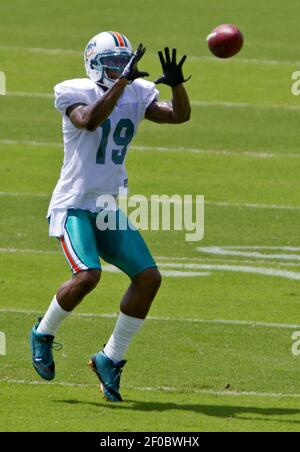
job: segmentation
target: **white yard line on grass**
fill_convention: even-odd
[[[239,249],[233,250],[228,247],[222,247],[214,246],[212,247],[198,247],[197,250],[199,252],[213,255],[224,256],[231,256],[248,257],[256,259],[276,259],[292,261],[300,261],[300,254],[269,254],[261,253],[257,251],[252,251],[252,252],[244,250],[237,250]]]
[[[153,146],[143,145],[137,145],[133,144],[131,147],[131,151],[146,152],[178,153],[206,154],[210,155],[236,157],[247,157],[260,159],[287,158],[300,158],[300,153],[295,152],[293,153],[285,153],[262,151],[244,151],[216,150],[196,148],[172,147]],[[6,139],[0,139],[0,145],[17,145],[37,147],[55,147],[63,149],[63,144],[58,142],[48,142],[32,140],[13,140],[8,138]]]
[[[260,267],[245,265],[227,265],[205,264],[187,264],[179,263],[181,264],[173,263],[159,263],[160,267],[168,267],[186,269],[192,269],[212,271],[231,272],[240,273],[255,274],[272,277],[278,277],[290,280],[296,281],[300,281],[300,273],[291,271],[271,268]]]
[[[252,264],[256,262],[253,260],[230,259],[226,258],[212,257],[175,257],[157,256],[156,258],[159,266],[163,266],[164,262],[160,263],[160,261],[169,260],[171,265],[173,261],[181,262],[185,261],[187,265],[192,262],[212,262],[247,264]],[[54,255],[62,255],[61,251],[40,250],[32,249],[3,248],[0,248],[0,253],[17,254],[31,254]],[[300,263],[287,262],[283,262],[264,260],[259,260],[260,264],[264,263],[279,266],[296,267],[300,267]],[[202,272],[202,276],[204,276],[204,272]],[[108,269],[105,266],[104,269]]]
[[[43,193],[37,193],[19,192],[0,192],[0,196],[17,197],[28,197],[45,198],[49,198],[50,201],[51,194],[49,193],[48,195]]]
[[[156,386],[152,387],[142,387],[124,384],[124,388],[128,390],[147,392],[186,393],[186,392],[194,394],[204,395],[236,397],[246,397],[269,398],[300,398],[300,394],[296,393],[285,393],[267,392],[245,391],[218,390],[208,389],[199,389],[175,387]],[[18,385],[43,386],[55,386],[69,388],[95,388],[97,384],[74,383],[61,381],[55,382],[20,380],[5,377],[0,379],[0,382],[9,384]]]
[[[205,204],[214,206],[219,207],[231,208],[232,207],[240,208],[259,209],[283,210],[295,211],[299,211],[300,210],[300,206],[281,205],[269,204],[246,203],[232,203],[220,201],[206,201],[205,199]]]
[[[47,55],[55,55],[59,54],[64,55],[71,55],[82,56],[83,52],[82,51],[74,50],[63,49],[59,48],[57,49],[33,47],[11,46],[0,45],[0,49],[12,51],[19,51],[33,53],[39,53]]]
[[[6,94],[7,96],[14,97],[33,97],[40,98],[53,99],[54,101],[54,94],[50,93],[31,92],[15,91],[7,91]]]
[[[186,152],[194,154],[204,154],[220,156],[239,157],[247,157],[263,159],[274,158],[300,158],[300,154],[295,152],[296,153],[285,153],[261,151],[246,151],[214,150],[198,148],[173,147],[169,147],[157,146],[156,147],[145,145],[134,145],[134,143],[131,147],[132,150],[143,152],[151,152],[174,153],[186,153]]]
[[[241,246],[235,245],[227,245],[222,247],[222,248],[227,249],[231,249],[258,250],[272,250],[291,251],[293,252],[300,251],[300,247],[286,246],[272,246],[250,245],[252,246],[246,245]]]
[[[63,149],[63,144],[58,142],[48,142],[32,140],[20,140],[4,139],[0,139],[0,144],[3,145],[19,145],[23,146],[42,147],[57,147]]]
[[[169,277],[205,277],[210,276],[211,273],[206,271],[183,271],[180,269],[178,270],[161,270],[162,276]],[[0,253],[12,253],[33,254],[37,254],[54,255],[59,253],[57,252],[49,251],[22,249],[18,250],[14,248],[0,248]],[[119,269],[111,265],[102,265],[102,271],[110,273],[123,273]]]
[[[270,204],[240,203],[234,203],[219,201],[209,201],[205,200],[205,205],[209,205],[218,207],[233,208],[231,207],[237,208],[260,209],[282,210],[295,211],[300,211],[300,206],[276,205]],[[6,191],[8,192],[1,191],[0,196],[22,197],[26,197],[49,198],[50,200],[51,194],[41,193],[17,192],[12,192]],[[195,203],[194,199],[192,203]],[[176,204],[176,201],[173,202]]]
[[[213,263],[205,264],[177,262],[160,262],[158,257],[158,265],[161,270],[163,276],[172,277],[203,277],[210,276],[212,271],[218,271],[256,274],[271,277],[278,277],[290,280],[299,281],[300,279],[300,272],[297,272],[275,268],[258,267],[254,265],[242,265],[246,263],[240,260],[238,265],[219,264]],[[0,253],[12,253],[35,254],[41,254],[50,255],[57,254],[60,252],[29,249],[4,248],[0,248]],[[121,273],[121,271],[112,265],[103,265],[102,269],[107,272],[112,273]],[[280,265],[282,262],[269,262],[269,264]],[[255,264],[255,261],[251,262],[249,264]],[[221,262],[228,262],[226,259]],[[173,268],[178,270],[168,270]],[[260,266],[262,263],[260,260],[259,262]],[[200,247],[199,250],[203,251]]]
[[[257,327],[281,329],[300,330],[300,325],[294,324],[287,324],[279,323],[265,322],[242,320],[218,319],[214,319],[210,320],[194,318],[172,317],[166,317],[148,316],[146,321],[169,322],[179,322],[197,324],[208,324],[227,325],[236,326]],[[42,315],[44,312],[33,310],[17,309],[8,307],[6,308],[1,308],[0,313],[6,314],[26,315],[35,316]],[[78,313],[76,312],[72,314],[72,317],[77,318],[94,318],[105,319],[109,318],[114,319],[118,316],[116,313],[101,314],[89,313]]]
[[[231,109],[246,109],[251,108],[249,109],[277,110],[296,111],[300,111],[300,105],[278,104],[260,104],[244,102],[215,101],[195,100],[190,102],[193,107],[217,107]]]
[[[0,253],[10,253],[15,254],[13,253],[28,254],[35,254],[52,255],[56,255],[60,254],[60,251],[53,251],[43,250],[31,249],[27,249],[7,248],[0,248]]]
[[[208,263],[214,262],[242,264],[253,264],[256,262],[253,260],[229,259],[225,257],[224,258],[218,257],[198,257],[200,258],[192,257],[175,257],[157,256],[156,258],[159,266],[163,266],[166,263],[161,261],[169,260],[171,265],[174,261],[181,262],[185,261],[186,264],[190,264],[192,262],[210,262]],[[62,255],[62,251],[53,251],[45,250],[27,249],[5,248],[0,248],[0,253],[17,254],[31,254],[54,255]],[[300,267],[300,263],[287,262],[283,262],[264,260],[259,260],[259,264],[271,264],[276,266],[295,267]],[[207,276],[210,274],[206,272],[200,272],[199,276]],[[104,270],[110,270],[108,267],[104,266]],[[184,276],[187,276],[187,272],[184,272]],[[164,275],[169,272],[164,271]],[[193,272],[193,276],[195,276],[195,272]]]
[[[206,108],[213,107],[218,107],[228,109],[256,109],[261,110],[300,111],[300,105],[278,104],[261,104],[245,102],[218,101],[213,100],[209,101],[205,100],[193,100],[190,104],[194,107]],[[54,94],[50,93],[36,92],[12,91],[7,91],[7,96],[14,97],[29,97],[47,99],[54,99]]]
[[[170,262],[174,261],[181,262],[185,261],[186,263],[197,262],[204,262],[206,261],[210,262],[235,263],[242,264],[240,263],[247,264],[255,264],[255,259],[250,260],[244,259],[232,259],[225,257],[218,257],[213,256],[201,257],[195,258],[197,257],[175,257],[157,256],[156,259],[160,261],[166,260]],[[271,264],[276,266],[295,267],[300,267],[300,263],[288,262],[283,262],[275,261],[260,259],[259,262],[261,264],[266,264],[270,265]]]
[[[169,277],[198,277],[196,276],[205,277],[209,276],[212,274],[210,272],[206,272],[202,271],[203,272],[195,271],[183,271],[177,270],[179,271],[165,270],[160,270],[162,276]],[[157,265],[161,266],[160,264]]]
[[[269,65],[273,66],[280,65],[287,65],[300,66],[300,62],[298,61],[287,60],[269,59],[240,58],[240,57],[235,58],[233,62],[231,61],[221,61],[212,56],[200,55],[189,55],[189,60],[194,61],[205,61],[212,62],[218,64],[242,64],[265,65]],[[1,45],[0,50],[17,51],[27,52],[34,53],[39,53],[47,55],[68,55],[82,57],[83,53],[83,50],[77,50],[57,48],[24,47],[22,46],[11,46]],[[149,53],[150,56],[157,58],[157,53]]]
[[[213,206],[220,207],[233,208],[231,207],[239,208],[260,209],[283,210],[300,211],[300,206],[290,206],[278,205],[258,204],[254,204],[248,203],[244,204],[240,203],[217,202],[211,201],[205,201],[205,204]],[[0,196],[17,197],[26,197],[47,198],[51,199],[51,194],[41,193],[19,192],[4,192],[0,192]]]
[[[300,62],[298,61],[287,60],[269,59],[263,59],[243,58],[237,57],[233,61],[219,60],[212,56],[194,56],[192,55],[187,58],[193,61],[206,61],[211,62],[222,65],[227,64],[240,64],[263,65],[269,65],[273,66],[282,65],[292,65],[300,67]]]

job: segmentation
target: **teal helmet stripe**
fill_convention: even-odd
[[[120,45],[117,38],[113,32],[109,32],[113,38],[116,46],[119,47]]]
[[[123,34],[121,34],[122,37],[126,47],[128,47],[128,43],[127,40]]]

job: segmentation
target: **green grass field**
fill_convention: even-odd
[[[227,1],[190,0],[186,2],[145,0],[140,7],[134,0],[125,3],[89,1],[1,0],[0,67],[7,77],[7,95],[0,98],[0,331],[6,332],[7,356],[0,356],[0,431],[9,431],[296,431],[300,431],[300,358],[292,355],[292,333],[300,328],[300,209],[299,99],[291,94],[292,72],[300,70],[299,25],[300,4],[297,0]],[[69,269],[55,241],[49,238],[45,217],[50,196],[58,177],[63,156],[60,117],[53,107],[53,86],[62,80],[84,76],[82,51],[87,41],[97,32],[112,29],[123,31],[136,47],[141,40],[148,49],[140,68],[150,71],[152,81],[161,73],[156,51],[167,45],[177,47],[179,53],[188,55],[185,72],[193,77],[186,86],[192,102],[191,122],[178,126],[158,125],[144,121],[133,144],[127,162],[132,194],[205,194],[205,239],[198,243],[186,243],[183,232],[144,232],[145,237],[165,276],[161,291],[142,330],[132,343],[122,381],[124,404],[108,404],[100,396],[95,378],[87,366],[89,356],[102,347],[112,331],[120,299],[128,283],[127,278],[105,266],[101,286],[86,299],[76,312],[59,330],[57,340],[65,345],[62,352],[56,354],[57,378],[54,383],[44,384],[31,368],[28,335],[37,314],[44,312],[59,285],[70,277]],[[216,25],[227,22],[237,24],[245,34],[245,47],[238,56],[229,61],[218,61],[209,52],[204,38]],[[160,98],[169,99],[170,91],[163,86]]]

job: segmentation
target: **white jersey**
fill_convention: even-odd
[[[83,129],[76,128],[66,114],[68,107],[75,104],[90,104],[98,100],[105,92],[100,86],[86,78],[66,81],[55,86],[55,107],[63,116],[64,161],[59,180],[55,188],[49,207],[47,217],[51,216],[50,235],[58,235],[57,228],[52,224],[57,215],[63,218],[65,212],[71,208],[78,208],[97,212],[96,201],[100,195],[105,194],[117,195],[120,187],[127,187],[128,183],[125,160],[129,144],[136,133],[139,124],[144,117],[147,107],[157,98],[158,94],[154,84],[139,78],[126,87],[109,118],[105,121],[93,132]]]

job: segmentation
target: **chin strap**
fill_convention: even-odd
[[[104,83],[100,81],[95,83],[103,89],[103,90],[107,91],[109,89],[106,85],[102,84]]]

